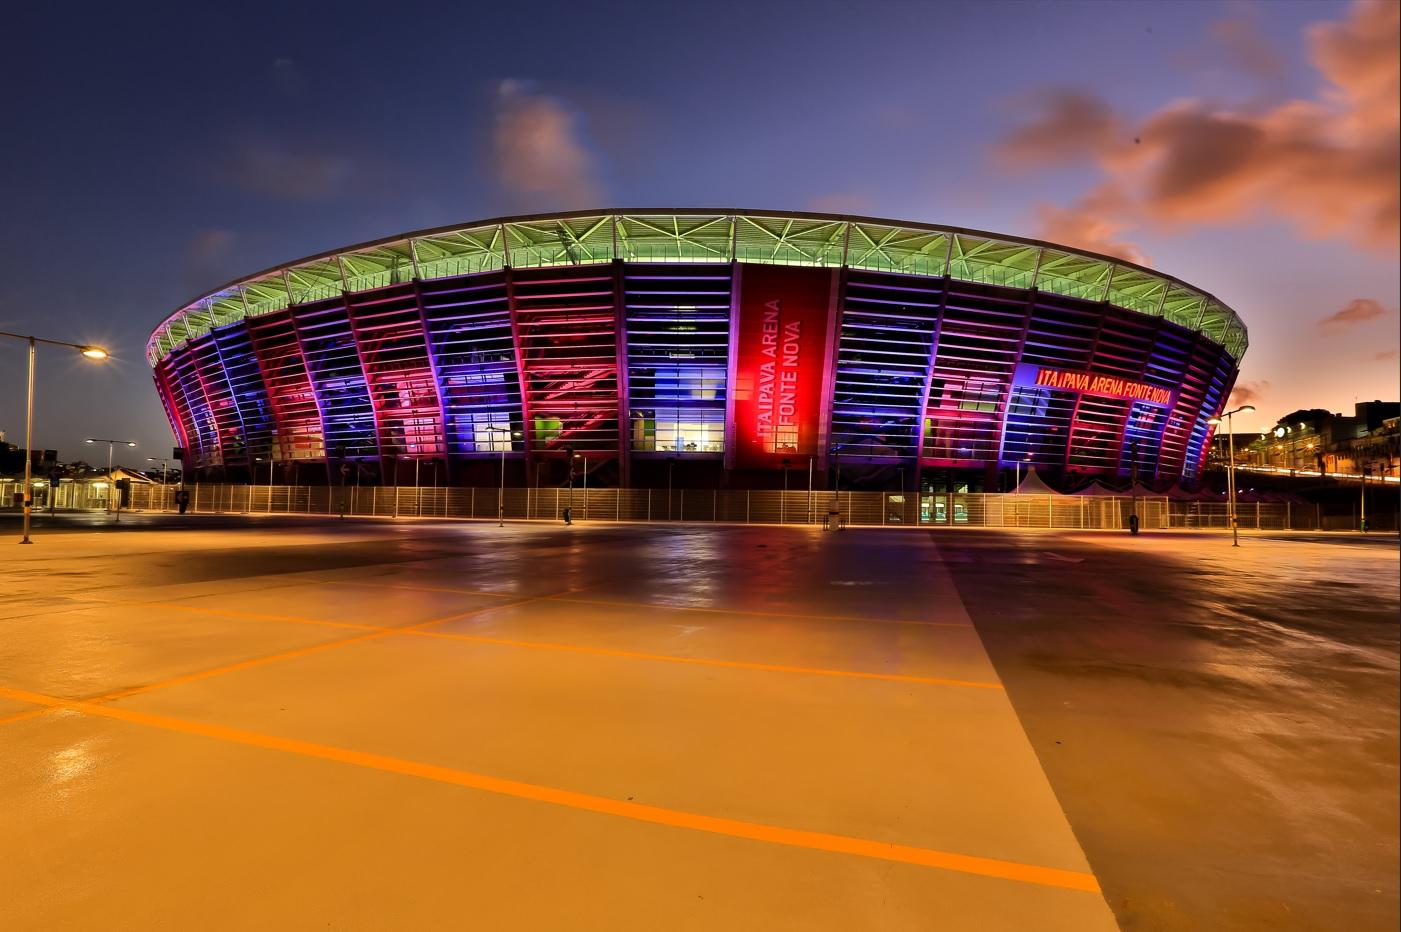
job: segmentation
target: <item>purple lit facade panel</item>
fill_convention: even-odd
[[[348,307],[341,297],[312,302],[298,307],[293,311],[293,322],[322,421],[324,442],[329,456],[336,459],[371,460],[380,458],[379,429],[370,396],[365,368],[351,323]]]
[[[444,443],[447,457],[459,457],[490,453],[509,438],[510,449],[519,451],[524,430],[518,362],[512,327],[507,283],[504,272],[492,272],[479,275],[422,282],[419,295],[430,358],[434,365],[444,422]]]

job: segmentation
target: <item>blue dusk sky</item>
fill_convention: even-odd
[[[412,230],[519,213],[609,207],[715,207],[831,211],[949,224],[1057,241],[1138,260],[1208,290],[1241,313],[1251,337],[1235,401],[1260,407],[1239,429],[1260,429],[1301,406],[1350,412],[1355,400],[1398,398],[1398,3],[1392,2],[808,2],[534,3],[29,4],[7,10],[0,199],[0,329],[110,346],[116,359],[98,366],[52,348],[41,350],[36,445],[79,458],[84,436],[132,438],[141,445],[129,459],[168,454],[172,441],[142,350],[152,328],[177,306],[234,278],[317,252]],[[0,341],[0,431],[23,443],[23,345]]]

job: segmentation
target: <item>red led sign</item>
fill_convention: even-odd
[[[1036,386],[1071,391],[1088,394],[1139,401],[1157,406],[1170,407],[1173,402],[1173,392],[1166,388],[1113,376],[1083,372],[1033,367],[1035,373],[1028,381]]]
[[[827,326],[831,303],[832,274],[827,270],[777,266],[745,265],[741,277],[739,318],[737,329],[734,393],[735,465],[739,468],[774,468],[785,457],[813,455],[817,453],[822,390],[825,379]]]

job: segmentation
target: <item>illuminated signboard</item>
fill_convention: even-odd
[[[1170,389],[1116,376],[1078,371],[1054,369],[1034,365],[1022,364],[1017,367],[1015,382],[1020,387],[1040,387],[1083,394],[1132,400],[1153,406],[1171,408],[1175,402],[1175,393]]]
[[[784,458],[817,454],[821,399],[827,364],[825,351],[832,292],[832,274],[828,270],[756,265],[745,265],[740,281],[740,309],[736,343],[734,393],[735,466],[742,468],[773,468]]]

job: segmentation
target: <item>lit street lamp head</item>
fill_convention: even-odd
[[[108,359],[110,355],[105,349],[97,346],[85,346],[80,349],[81,355],[87,358],[95,360],[101,360]]]

